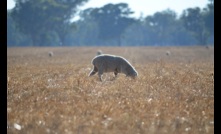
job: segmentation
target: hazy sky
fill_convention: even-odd
[[[114,3],[114,4],[122,2],[124,3],[128,3],[129,7],[135,12],[133,16],[139,17],[142,12],[143,14],[143,16],[152,15],[156,12],[158,11],[162,11],[169,8],[170,9],[174,10],[179,16],[185,8],[186,9],[190,7],[197,7],[204,8],[208,2],[208,0],[90,0],[80,9],[85,9],[91,7],[101,7],[108,3]],[[12,0],[7,0],[7,9],[10,9],[14,7],[14,1]]]

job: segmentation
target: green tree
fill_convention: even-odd
[[[176,45],[187,44],[189,43],[185,41],[188,37],[188,35],[184,29],[185,28],[181,25],[182,23],[177,17],[176,13],[172,10],[168,9],[161,12],[157,12],[152,16],[148,16],[145,18],[144,25],[146,26],[148,34],[147,32],[145,39],[146,44],[157,45]]]
[[[14,21],[12,17],[11,18],[11,14],[10,10],[8,11],[7,12],[7,46],[27,46],[28,44],[32,44],[31,40],[28,39],[27,35],[25,35],[18,30]]]
[[[99,31],[99,38],[105,40],[114,40],[116,41],[118,46],[122,45],[121,44],[121,41],[123,37],[121,36],[125,30],[128,26],[135,22],[135,19],[129,17],[129,15],[131,15],[133,13],[126,3],[121,3],[117,4],[108,4],[100,8],[92,8],[84,11],[86,12],[82,13],[88,15],[92,18],[98,23]]]
[[[77,7],[87,1],[88,0],[68,0],[70,1],[64,0],[15,0],[16,4],[12,11],[12,16],[15,21],[17,24],[21,31],[28,35],[30,35],[32,40],[33,40],[34,45],[40,45],[41,42],[42,44],[42,36],[41,38],[42,33],[47,34],[53,35],[56,38],[58,34],[58,38],[64,46],[64,40],[67,33],[70,28],[70,20],[76,12],[77,11]],[[56,32],[56,34],[50,34],[54,32]]]
[[[68,35],[66,40],[68,45],[73,46],[71,45],[86,46],[96,46],[100,44],[98,36],[98,25],[94,20],[88,19],[83,19],[85,20],[80,20],[76,22],[74,22],[74,24],[76,27],[76,29],[70,32]],[[104,45],[103,43],[102,45]]]
[[[193,35],[197,40],[200,45],[205,45],[208,38],[208,34],[206,30],[205,29],[205,22],[203,18],[204,18],[200,8],[198,7],[194,8],[189,8],[183,11],[182,16],[181,14],[181,19],[184,23],[184,27],[188,30],[192,32]]]
[[[160,12],[156,12],[154,15],[150,16],[146,16],[144,19],[142,18],[128,28],[124,34],[125,38],[124,42],[125,44],[134,45],[163,45],[190,45],[195,43],[196,41],[195,40],[190,33],[190,32],[185,29],[180,19],[178,19],[175,12],[169,9]]]
[[[142,21],[137,20],[136,22],[131,25],[125,30],[124,35],[123,33],[124,38],[122,42],[123,42],[122,44],[126,46],[141,46],[148,45],[145,43],[150,43],[149,41],[145,42],[145,37],[149,36],[148,28],[146,28],[146,27]]]
[[[20,41],[20,37],[17,36],[18,31],[16,29],[15,24],[10,14],[10,12],[7,12],[7,46],[14,46],[18,45],[19,41]]]
[[[214,7],[213,0],[210,0],[210,3],[206,6],[208,7],[204,8],[204,17],[205,27],[208,32],[210,36],[210,37],[214,37]]]
[[[174,26],[176,22],[176,13],[173,11],[169,9],[168,9],[161,12],[157,12],[152,16],[150,16],[146,17],[145,22],[146,20],[146,25],[149,29],[149,30],[154,36],[151,37],[153,44],[162,45],[167,45],[171,43],[169,40],[172,33],[170,32],[174,30]]]

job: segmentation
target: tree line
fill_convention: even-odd
[[[68,1],[64,0],[15,0],[16,4],[14,8],[7,11],[7,46],[149,46],[154,45],[154,46],[177,45],[203,45],[214,44],[214,0],[209,0],[205,8],[202,9],[198,7],[185,9],[181,15],[177,16],[176,12],[170,9],[155,13],[144,17],[136,18],[130,17],[134,12],[129,7],[127,3],[109,4],[99,8],[89,8],[81,11],[77,8],[87,2],[89,0],[72,0]],[[76,21],[71,21],[78,11],[79,13],[80,19]]]

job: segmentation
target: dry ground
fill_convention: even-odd
[[[191,47],[85,47],[43,48],[38,47],[20,48],[7,48],[7,74],[8,79],[7,86],[7,133],[38,134],[50,133],[65,134],[140,134],[199,134],[214,134],[214,48],[196,47],[196,46]],[[88,74],[92,68],[91,60],[99,49],[106,53],[120,55],[129,60],[139,73],[138,79],[134,80],[127,78],[122,74],[114,81],[109,80],[114,76],[111,74],[104,74],[104,82],[99,82],[98,76],[88,77]],[[54,56],[48,57],[48,51],[53,51]],[[167,51],[171,51],[169,55],[165,55]]]

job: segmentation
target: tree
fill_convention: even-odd
[[[7,11],[7,46],[27,46],[28,44],[32,44],[31,40],[29,40],[27,36],[22,33],[17,29],[16,24],[11,16],[11,12],[9,11]]]
[[[145,44],[158,45],[175,45],[184,44],[188,43],[183,40],[184,39],[186,38],[185,31],[181,23],[177,17],[176,13],[172,10],[168,9],[161,12],[157,12],[152,16],[147,16],[144,21],[144,25],[145,25],[147,29],[147,33],[145,39]],[[182,35],[184,35],[184,37],[178,37]]]
[[[200,8],[198,7],[194,8],[189,8],[183,11],[182,15],[181,16],[181,21],[182,19],[184,23],[184,27],[188,30],[191,31],[193,35],[197,40],[200,45],[205,45],[208,38],[208,35],[205,29],[205,24],[203,19],[203,15]]]
[[[208,32],[212,38],[213,36],[214,38],[214,7],[213,0],[208,0],[211,2],[206,6],[208,7],[204,8],[204,17],[205,27]]]
[[[87,1],[88,0],[68,0],[70,1],[64,0],[15,0],[16,4],[12,11],[12,16],[18,25],[18,26],[22,32],[31,36],[31,38],[33,41],[34,45],[40,45],[42,39],[40,35],[43,33],[49,33],[54,32],[58,35],[59,39],[63,45],[64,40],[67,32],[70,28],[70,20],[76,12],[77,11],[77,7]]]
[[[125,40],[123,40],[125,44],[134,45],[185,45],[190,45],[195,43],[195,39],[192,36],[189,31],[186,30],[183,26],[182,21],[177,18],[175,12],[169,9],[168,9],[161,12],[156,12],[154,15],[150,16],[146,16],[144,19],[142,18],[132,25],[128,27],[125,33],[124,32]]]
[[[176,13],[173,11],[169,9],[168,9],[161,12],[157,12],[152,16],[150,16],[146,17],[145,22],[147,27],[148,27],[152,34],[150,35],[155,35],[151,37],[151,39],[153,44],[162,45],[168,45],[172,42],[169,41],[173,30],[174,30],[174,26],[176,23]]]
[[[70,32],[68,35],[66,40],[68,45],[72,45],[85,46],[96,46],[100,44],[98,37],[98,27],[97,23],[93,20],[87,19],[83,20],[80,20],[76,22],[74,22],[74,24],[76,27],[76,29]],[[104,45],[103,43],[102,45]]]
[[[128,46],[141,46],[148,45],[145,43],[151,43],[148,41],[146,41],[145,37],[149,36],[148,28],[146,28],[146,27],[142,21],[137,20],[136,22],[131,25],[125,30],[124,35],[123,33],[124,38],[122,42],[123,42],[123,45]]]
[[[133,13],[128,6],[128,4],[124,3],[120,3],[118,4],[108,4],[103,7],[99,8],[93,8],[85,10],[84,13],[82,13],[84,16],[87,15],[94,19],[98,24],[99,28],[99,38],[103,40],[116,40],[119,47],[121,44],[121,42],[122,34],[128,26],[135,22],[135,19],[129,17],[129,15]]]
[[[18,39],[20,39],[17,35],[17,31],[15,25],[15,24],[10,14],[10,12],[7,12],[7,46],[14,46],[12,45],[16,46],[19,42],[20,40]]]

